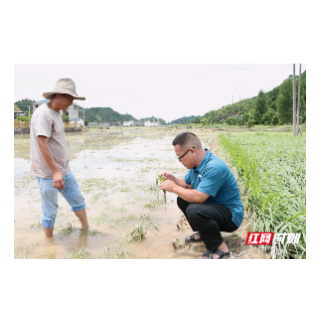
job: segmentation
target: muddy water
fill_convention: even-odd
[[[41,217],[41,207],[40,194],[34,177],[29,175],[29,135],[15,136],[15,160],[14,164],[15,194],[14,216],[15,258],[158,258],[194,258],[192,254],[176,254],[170,241],[180,232],[177,227],[181,214],[176,205],[176,196],[167,192],[167,204],[165,209],[163,192],[154,187],[157,171],[167,170],[182,178],[188,171],[176,160],[171,143],[175,135],[179,132],[160,129],[119,132],[94,131],[75,133],[67,133],[68,150],[71,169],[75,176],[85,197],[90,227],[89,231],[81,230],[79,221],[74,215],[65,199],[59,193],[59,209],[54,232],[54,239],[46,240],[39,222]],[[141,221],[143,215],[148,218],[143,224],[146,240],[142,242],[133,241],[128,243],[128,235]],[[213,134],[203,133],[199,135],[205,146],[209,145]]]

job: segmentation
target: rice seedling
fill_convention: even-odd
[[[67,235],[73,233],[71,232],[75,229],[74,228],[70,222],[68,222],[66,226],[61,229],[59,233],[63,233]]]
[[[33,230],[37,230],[41,228],[42,226],[41,222],[37,222],[33,223],[28,227]]]
[[[80,247],[82,248],[68,256],[66,259],[89,259],[89,253],[86,248],[85,249],[84,246]]]
[[[157,187],[159,187],[161,183],[165,181],[165,176],[161,175],[157,175],[156,183]],[[167,191],[163,190],[164,194],[165,210],[166,213],[166,192]]]
[[[39,243],[37,240],[35,243],[24,246],[25,245],[20,245],[20,244],[15,247],[14,250],[14,254],[15,258],[18,258],[17,254],[20,253],[22,253],[24,255],[28,254],[33,248],[39,244]]]
[[[245,189],[246,195],[246,206],[248,207],[253,223],[252,231],[262,231],[280,233],[301,233],[300,241],[297,245],[291,244],[280,246],[272,251],[272,256],[279,258],[306,258],[306,144],[304,139],[300,137],[293,137],[283,134],[260,133],[253,135],[241,135],[237,136],[229,135],[219,135],[220,141],[229,153],[231,160],[236,168]]]
[[[141,242],[146,240],[146,234],[148,230],[155,231],[153,230],[159,231],[157,225],[152,222],[148,213],[143,214],[139,215],[139,218],[140,222],[136,225],[134,225],[132,230],[128,233],[126,235],[127,239],[127,243],[129,243],[133,241],[136,241]]]
[[[143,224],[141,220],[140,223],[138,225],[134,225],[132,231],[130,231],[127,235],[127,241],[128,243],[132,241],[138,241],[140,242],[145,240],[146,238],[146,234],[147,230],[143,227]]]
[[[101,214],[98,218],[96,218],[94,219],[97,224],[98,225],[103,224],[107,224],[108,222],[108,218],[106,214],[102,213]]]
[[[134,254],[132,254],[128,252],[127,252],[125,248],[123,248],[115,254],[115,259],[120,259],[118,258],[122,259],[121,258],[129,259],[134,256],[132,255]]]
[[[95,229],[91,230],[89,230],[91,229],[87,230],[87,235],[89,236],[93,236],[100,235],[103,233]]]

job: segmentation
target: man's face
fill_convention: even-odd
[[[191,169],[194,168],[195,164],[195,150],[192,148],[184,147],[180,148],[180,145],[175,145],[174,147],[177,157],[179,157],[183,156],[180,161],[187,169]]]
[[[73,102],[74,98],[71,96],[67,94],[58,94],[57,97],[56,103],[58,106],[60,110],[67,111],[68,107],[73,104]]]

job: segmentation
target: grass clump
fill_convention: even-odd
[[[157,230],[155,231],[159,231],[157,225],[152,222],[148,213],[144,214],[139,215],[139,220],[140,220],[138,224],[133,226],[133,229],[126,235],[127,237],[127,243],[129,243],[133,241],[142,242],[142,241],[146,241],[146,234],[148,230],[152,231]]]
[[[254,223],[252,231],[256,232],[295,233],[301,233],[300,241],[296,244],[285,244],[271,255],[275,258],[306,258],[306,140],[300,136],[294,137],[284,133],[265,133],[252,135],[219,135],[220,142],[228,151],[231,159],[236,168],[245,189],[248,210]]]

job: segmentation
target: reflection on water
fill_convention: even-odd
[[[39,191],[35,179],[28,174],[30,148],[29,135],[15,136],[15,160],[14,164],[15,192],[14,224],[15,236],[15,258],[22,258],[164,258],[172,256],[172,246],[169,242],[177,231],[177,222],[180,218],[180,212],[176,205],[176,195],[167,194],[167,209],[165,214],[163,193],[154,187],[156,174],[161,170],[167,170],[183,178],[187,171],[176,159],[171,143],[176,133],[172,134],[164,130],[130,130],[132,131],[88,132],[66,133],[71,168],[85,197],[90,227],[89,231],[81,230],[79,221],[71,211],[65,199],[59,194],[59,209],[54,232],[54,239],[46,240],[39,222],[41,215],[41,203]],[[147,242],[139,243],[135,242],[127,243],[127,234],[141,224],[146,231]],[[159,231],[154,233],[149,226],[156,224]],[[142,222],[143,213],[148,215],[148,222]]]

